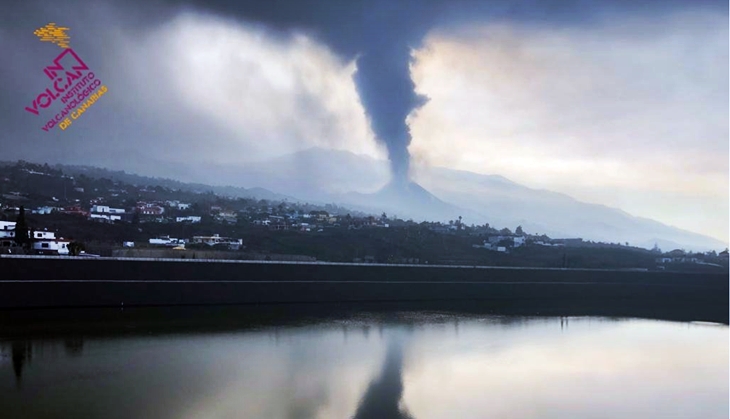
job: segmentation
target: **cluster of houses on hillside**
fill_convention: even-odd
[[[60,237],[56,237],[54,232],[35,230],[32,230],[27,233],[31,241],[30,246],[35,253],[40,254],[48,254],[69,255],[69,245],[71,241]],[[0,248],[6,248],[10,254],[16,246],[15,239],[15,230],[16,222],[0,221]]]
[[[475,248],[482,248],[488,250],[506,253],[512,248],[517,248],[528,245],[534,246],[553,247],[572,247],[579,246],[584,243],[582,238],[568,239],[547,239],[541,236],[534,236],[523,234],[496,234],[494,235],[489,235],[483,244],[477,244],[471,245]]]
[[[503,235],[493,235],[488,237],[481,245],[477,244],[473,245],[474,248],[483,248],[489,250],[500,252],[507,252],[509,248],[516,248],[526,245],[527,237],[523,235]],[[544,244],[541,242],[534,242],[537,244]]]
[[[388,228],[391,222],[387,217],[353,217],[349,215],[337,215],[321,210],[303,211],[300,206],[282,204],[274,206],[252,206],[235,210],[219,205],[195,205],[174,200],[162,201],[140,201],[134,206],[122,208],[109,204],[103,197],[90,200],[86,206],[79,202],[65,207],[47,206],[38,207],[29,211],[34,214],[43,215],[54,213],[68,214],[81,216],[93,221],[110,223],[123,222],[187,223],[192,224],[202,223],[205,219],[222,224],[239,224],[243,221],[252,225],[272,230],[319,231],[329,227],[345,227],[349,229],[357,229],[373,227]]]
[[[232,200],[230,206],[191,204],[175,200],[161,201],[140,201],[125,208],[115,207],[102,198],[90,200],[87,206],[79,204],[63,207],[44,206],[33,209],[32,213],[42,215],[55,212],[82,216],[94,221],[110,223],[121,222],[147,222],[196,224],[214,220],[221,224],[245,223],[259,228],[277,231],[321,232],[327,229],[338,228],[353,230],[368,228],[388,228],[414,224],[406,221],[386,217],[339,215],[320,210],[305,211],[313,207],[283,203],[276,205],[261,202],[237,207]],[[460,218],[449,223],[427,223],[428,228],[434,232],[446,234],[466,234],[473,237],[473,247],[496,252],[508,253],[512,250],[526,246],[561,247],[609,247],[624,246],[619,243],[596,243],[579,238],[553,239],[543,236],[525,234],[519,226],[513,234],[509,229],[496,230],[488,225],[465,227]],[[217,235],[207,236],[195,236],[189,239],[178,239],[167,236],[150,239],[148,245],[170,247],[184,247],[191,244],[199,244],[237,249],[243,248],[243,240]],[[657,266],[673,263],[712,264],[727,260],[727,251],[716,254],[689,253],[679,250],[663,253],[655,247]],[[32,249],[38,253],[67,254],[70,241],[44,230],[32,232]],[[15,222],[1,221],[0,226],[0,248],[8,248],[13,253]],[[132,242],[126,242],[124,246],[133,246]]]
[[[676,249],[665,253],[655,259],[660,269],[664,269],[664,265],[672,263],[685,263],[718,266],[723,266],[715,262],[728,260],[729,254],[727,249],[719,253],[714,252],[700,253],[689,253],[681,249]]]
[[[176,249],[184,249],[187,244],[199,244],[211,246],[222,246],[232,250],[241,250],[243,247],[243,240],[226,237],[222,237],[218,234],[214,234],[213,236],[193,236],[192,239],[183,239],[173,238],[169,236],[162,236],[155,238],[149,239],[149,244],[154,246],[169,247]],[[128,247],[134,247],[133,243],[131,244],[124,244]]]
[[[323,231],[324,228],[339,227],[345,227],[351,230],[373,227],[386,228],[390,226],[387,218],[365,217],[356,217],[336,215],[332,215],[325,211],[316,211],[304,212],[295,211],[279,215],[269,214],[254,216],[251,222],[253,225],[272,230],[290,230],[307,232],[314,231]]]
[[[128,208],[115,208],[108,205],[101,204],[101,199],[90,201],[90,206],[85,207],[79,204],[64,207],[44,206],[38,207],[30,211],[32,214],[45,215],[53,213],[58,213],[82,216],[94,221],[107,222],[125,221],[128,222],[132,221],[135,215],[156,216],[161,216],[166,213],[166,208],[172,208],[180,210],[187,210],[191,205],[177,201],[153,202],[138,202],[134,207]],[[178,222],[193,221],[200,222],[200,217],[178,217]],[[151,221],[162,221],[159,219],[154,219]]]

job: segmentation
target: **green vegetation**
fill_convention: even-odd
[[[30,243],[29,230],[25,215],[25,208],[21,205],[16,219],[15,234],[14,239],[15,243],[22,247],[27,248]]]
[[[35,229],[47,229],[71,241],[70,252],[77,255],[81,250],[109,257],[113,249],[121,248],[123,242],[135,242],[135,247],[148,247],[149,239],[164,236],[182,239],[218,234],[224,237],[243,238],[246,253],[312,256],[322,261],[513,266],[569,268],[605,268],[713,271],[727,269],[727,256],[677,253],[671,263],[657,262],[659,249],[649,250],[621,244],[597,243],[578,240],[554,240],[544,235],[530,235],[517,225],[514,233],[508,228],[468,225],[457,214],[450,223],[419,222],[360,213],[335,205],[317,205],[290,201],[258,199],[242,188],[223,188],[229,195],[215,193],[200,186],[160,180],[165,186],[153,184],[154,179],[90,168],[73,168],[82,174],[68,175],[66,168],[20,162],[13,164],[0,164],[0,203],[4,208],[0,215],[3,220],[17,220],[19,232]],[[121,221],[91,220],[84,214],[94,203],[124,209],[126,213]],[[140,202],[164,206],[164,214],[145,214],[140,211]],[[54,208],[49,214],[27,214],[25,208],[45,207]],[[177,222],[176,217],[200,216],[200,222]],[[115,174],[116,178],[95,178],[84,173]],[[206,245],[188,243],[187,248],[212,249]],[[526,241],[524,246],[516,246],[515,236]],[[118,178],[139,181],[131,184]],[[172,200],[186,205],[169,204]]]
[[[85,251],[85,247],[83,243],[75,241],[74,241],[68,244],[69,254],[72,256],[77,256],[82,252],[80,251]]]

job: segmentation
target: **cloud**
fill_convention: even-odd
[[[11,54],[23,60],[2,68],[20,94],[9,117],[13,134],[27,138],[28,148],[11,150],[5,157],[57,162],[93,164],[160,175],[161,164],[206,164],[239,165],[317,146],[383,158],[385,153],[384,147],[376,142],[353,81],[355,62],[342,60],[326,46],[302,32],[274,30],[265,26],[177,8],[168,8],[155,19],[149,17],[142,23],[136,21],[137,11],[110,3],[84,10],[83,16],[59,15],[53,19],[71,28],[71,44],[108,88],[108,93],[65,132],[57,129],[47,134],[39,129],[42,124],[22,113],[22,104],[32,99],[33,93],[44,86],[43,66],[57,54],[58,47],[40,44],[32,33],[33,29],[50,18],[51,12],[23,11],[34,16],[28,28],[16,27],[7,32],[12,36],[0,38]]]
[[[172,108],[208,119],[225,130],[231,143],[245,143],[247,151],[258,158],[269,157],[316,146],[348,151],[378,157],[383,157],[383,149],[375,141],[356,91],[352,77],[356,69],[354,62],[344,62],[324,46],[300,33],[285,37],[271,36],[264,28],[186,12],[139,41],[138,47],[130,46],[130,69],[139,72],[153,71],[157,76],[151,82],[162,90],[151,99],[157,109]],[[209,156],[223,163],[240,163],[242,158],[229,155],[224,149]],[[155,89],[149,85],[145,85],[144,89]]]
[[[210,166],[249,167],[251,162],[316,146],[384,158],[384,147],[376,141],[353,80],[357,64],[353,61],[383,30],[417,48],[411,73],[418,92],[432,99],[408,118],[415,139],[409,149],[418,162],[486,173],[498,173],[530,186],[547,188],[710,235],[727,239],[728,37],[726,4],[659,2],[634,7],[629,2],[610,7],[578,2],[475,3],[470,1],[403,2],[398,25],[387,20],[392,2],[321,2],[277,8],[251,3],[208,2],[188,9],[165,0],[140,4],[106,1],[91,4],[74,0],[61,4],[42,1],[15,3],[0,17],[0,45],[5,53],[0,72],[7,82],[1,101],[4,133],[0,138],[4,159],[89,164],[184,180],[247,184],[235,176],[212,176]],[[42,132],[39,121],[22,109],[47,85],[42,70],[59,48],[37,40],[32,31],[50,21],[70,28],[71,43],[110,90],[67,131]],[[296,179],[314,179],[314,184],[331,184],[329,172],[320,180],[308,162],[296,165]],[[434,27],[422,44],[419,36]]]
[[[418,92],[431,97],[430,102],[408,118],[414,137],[410,150],[418,162],[483,173],[498,173],[529,185],[570,193],[579,198],[612,205],[616,194],[661,194],[675,206],[658,208],[647,202],[621,207],[638,215],[645,215],[727,239],[728,165],[728,25],[726,16],[698,10],[629,18],[609,16],[599,25],[565,27],[501,22],[431,32],[422,49],[416,51],[412,72]],[[716,203],[703,214],[692,213],[702,220],[687,223],[686,211],[696,198]]]

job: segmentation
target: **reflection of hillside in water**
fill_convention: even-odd
[[[403,343],[396,338],[390,341],[388,347],[384,363],[379,375],[372,380],[361,400],[353,419],[413,419],[401,402],[404,388],[402,376],[403,360]]]

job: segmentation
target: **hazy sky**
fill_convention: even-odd
[[[727,240],[728,219],[728,15],[699,9],[632,18],[610,18],[590,28],[559,28],[497,23],[430,33],[425,48],[417,51],[413,74],[418,90],[427,94],[432,100],[410,120],[415,139],[410,148],[416,158],[430,164],[484,173],[498,173],[523,184],[565,192],[579,199],[613,206]]]
[[[188,169],[202,171],[209,165],[240,165],[316,146],[386,158],[388,148],[402,157],[409,138],[388,138],[378,121],[400,132],[390,115],[405,111],[412,139],[408,148],[417,170],[427,164],[505,176],[523,184],[566,193],[586,201],[619,207],[631,213],[728,240],[728,6],[726,2],[611,2],[598,8],[584,1],[520,2],[430,1],[357,1],[347,2],[215,2],[209,6],[168,2],[16,2],[0,15],[0,45],[4,52],[0,73],[5,81],[2,97],[2,159],[94,164],[150,174],[174,175]],[[47,133],[40,129],[59,108],[54,105],[41,118],[23,110],[49,83],[42,71],[61,50],[58,46],[38,40],[32,32],[50,21],[70,28],[71,44],[110,91],[65,131],[56,128]],[[370,77],[396,80],[392,96],[381,94],[389,88],[358,79],[358,69]],[[403,78],[403,53],[410,51],[410,77]],[[429,99],[420,109],[414,108],[416,93]],[[394,42],[393,50],[379,48]]]

